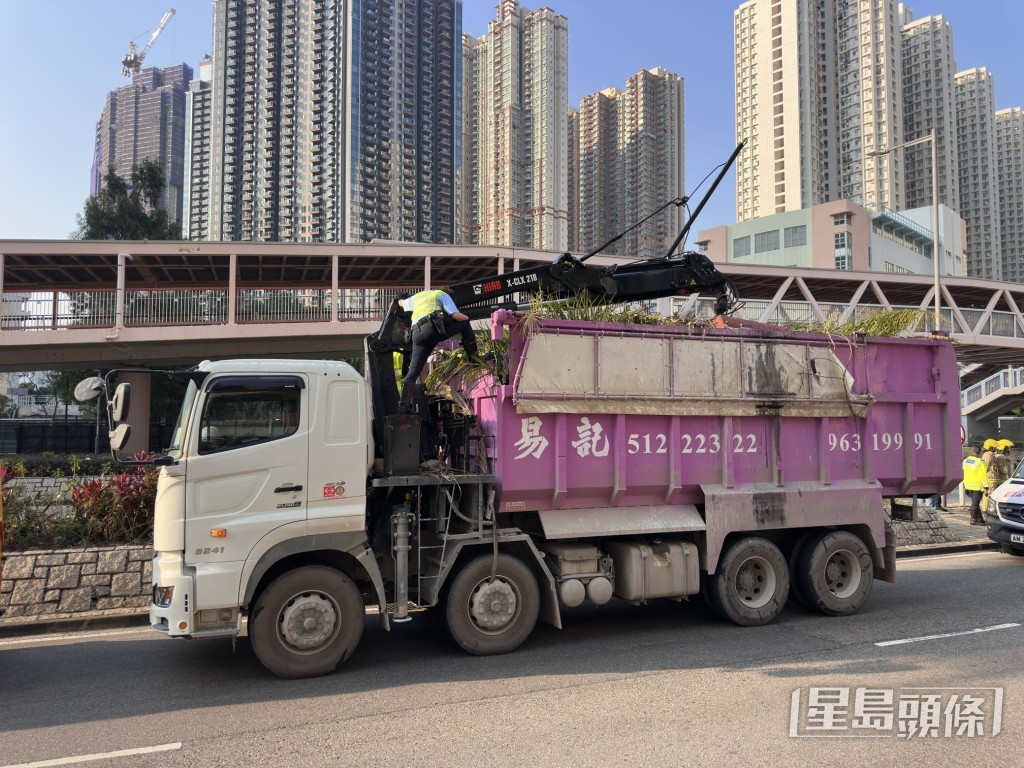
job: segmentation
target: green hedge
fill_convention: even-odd
[[[39,454],[19,454],[0,457],[0,468],[7,467],[15,476],[28,477],[74,477],[84,475],[110,474],[119,471],[120,466],[114,461],[109,453],[99,454],[59,454],[47,452]]]
[[[22,474],[19,465],[0,465],[0,495],[3,505],[4,551],[23,551],[27,549],[147,543],[152,541],[154,505],[158,472],[156,468],[143,466],[124,468],[95,477],[70,476],[66,493],[45,493],[38,497],[27,493],[17,484],[7,481]],[[36,466],[50,466],[49,476],[77,468],[79,463],[72,461],[65,465],[48,460]]]

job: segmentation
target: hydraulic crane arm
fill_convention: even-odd
[[[708,258],[698,253],[687,252],[676,256],[672,255],[688,233],[693,222],[730,168],[744,145],[741,141],[719,172],[713,183],[670,247],[665,257],[605,267],[591,267],[584,262],[624,235],[628,230],[581,258],[565,254],[553,263],[450,285],[445,289],[459,308],[472,319],[484,318],[497,308],[507,307],[508,303],[495,300],[515,294],[522,296],[539,293],[554,298],[573,296],[586,291],[597,302],[620,303],[695,293],[713,293],[717,295],[716,314],[726,314],[735,308],[737,300],[732,282],[722,275]],[[682,205],[687,201],[683,198],[670,201],[630,229],[635,228],[671,204]]]
[[[674,256],[674,252],[684,239],[694,220],[736,159],[745,142],[740,142],[726,162],[664,257],[604,267],[589,266],[585,262],[623,235],[618,236],[594,251],[578,258],[566,253],[555,261],[504,274],[493,275],[447,286],[445,290],[463,313],[473,319],[483,318],[500,308],[514,308],[518,305],[511,298],[540,294],[554,298],[574,296],[586,291],[597,302],[624,303],[668,296],[713,293],[717,295],[715,314],[725,315],[737,307],[737,296],[732,282],[718,271],[713,262],[701,254],[689,252]],[[397,413],[398,395],[393,353],[407,351],[410,319],[396,299],[388,309],[380,329],[364,340],[366,373],[370,383],[374,410],[380,417]],[[685,198],[670,201],[633,227],[638,226],[671,204],[684,205]],[[376,434],[377,444],[382,446],[383,434]],[[374,424],[383,423],[379,417]]]

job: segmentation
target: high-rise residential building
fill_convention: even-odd
[[[479,38],[463,36],[463,64],[464,68],[462,218],[463,240],[468,243],[495,244],[559,251],[567,249],[569,221],[568,208],[568,19],[547,8],[532,11],[522,8],[517,0],[501,0],[497,7],[498,18],[489,22],[487,34]]]
[[[146,159],[158,160],[164,174],[165,188],[159,205],[167,211],[169,220],[181,222],[183,215],[183,200],[185,148],[186,95],[194,72],[186,63],[164,68],[146,68],[134,76],[131,83],[108,93],[101,117],[97,124],[94,159],[91,174],[90,194],[98,194],[103,175],[111,168],[124,180],[130,181],[133,167]]]
[[[577,250],[586,252],[612,239],[620,228],[621,212],[613,219],[608,214],[625,190],[619,140],[620,120],[619,91],[614,87],[582,97],[578,116],[578,145],[572,165],[578,168],[577,187],[578,222],[575,237]]]
[[[1019,106],[1000,110],[995,113],[997,178],[1002,259],[1002,280],[1018,283],[1024,280],[1024,111]]]
[[[826,143],[827,119],[826,90],[821,82],[834,69],[828,65],[833,56],[819,48],[835,41],[819,31],[826,17],[816,2],[781,3],[764,0],[748,0],[734,12],[735,87],[737,139],[747,143],[736,161],[737,185],[737,219],[743,221],[783,211],[800,209],[827,199],[826,168],[830,146]]]
[[[991,73],[984,66],[956,73],[956,107],[961,215],[966,222],[967,232],[967,276],[998,280],[1003,279],[1001,257],[1003,249],[999,210],[996,142],[994,81]]]
[[[747,0],[734,13],[735,70],[737,139],[749,141],[737,162],[737,218],[741,221],[785,211],[809,207],[828,200],[857,199],[868,205],[897,209],[904,208],[903,158],[901,151],[871,157],[867,154],[894,146],[903,140],[903,86],[899,22],[896,1],[822,0]]]
[[[208,238],[217,240],[366,241],[374,238],[429,242],[454,242],[455,181],[459,160],[461,0],[216,0],[214,7],[214,44],[210,116]]]
[[[186,164],[184,199],[184,217],[183,238],[193,240],[210,240],[208,203],[210,186],[211,156],[210,146],[211,130],[212,71],[213,67],[212,58],[208,56],[199,63],[198,77],[191,81],[188,96],[186,118]]]
[[[579,108],[579,129],[574,166],[578,167],[578,233],[575,238],[579,251],[589,252],[631,227],[671,200],[684,195],[684,115],[682,78],[659,67],[640,71],[629,79],[624,90],[610,88],[584,97]],[[604,253],[643,258],[665,256],[681,226],[683,210],[674,206],[666,209],[606,249]]]
[[[913,141],[935,130],[938,201],[956,211],[960,210],[960,202],[955,87],[955,65],[952,28],[942,15],[914,20],[902,26],[904,141]],[[912,209],[932,205],[933,186],[931,176],[932,147],[929,141],[903,149],[906,183],[905,206]]]
[[[568,242],[567,249],[571,252],[579,252],[579,181],[580,177],[579,154],[579,137],[580,115],[579,110],[570,107],[568,111],[568,172],[567,176],[568,224]]]

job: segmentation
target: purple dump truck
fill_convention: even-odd
[[[853,613],[867,600],[873,577],[894,581],[894,540],[883,506],[884,498],[950,491],[960,482],[958,377],[954,349],[947,340],[918,338],[834,338],[823,335],[747,329],[714,329],[548,320],[532,327],[519,315],[499,311],[491,321],[494,337],[509,339],[510,384],[480,381],[467,394],[489,443],[499,517],[533,534],[554,570],[564,605],[610,593],[631,600],[677,595],[677,583],[696,593],[702,572],[711,608],[740,624],[759,624],[775,616],[789,592],[807,606],[832,614]],[[680,569],[685,577],[653,592],[650,585],[662,571]],[[656,557],[651,543],[681,543],[684,554]],[[568,578],[584,553],[588,554],[586,574]],[[611,555],[612,575],[599,568],[606,553]]]
[[[577,605],[702,595],[715,613],[743,626],[771,622],[790,598],[827,615],[853,614],[867,602],[874,578],[895,579],[894,543],[885,498],[950,491],[960,480],[958,379],[952,344],[940,339],[838,338],[761,329],[699,329],[543,320],[498,310],[492,317],[492,334],[509,342],[509,384],[483,379],[447,398],[419,399],[418,415],[398,415],[377,403],[397,402],[389,345],[378,346],[379,364],[366,380],[344,362],[272,360],[208,361],[185,373],[189,386],[172,445],[156,462],[162,466],[156,505],[151,624],[171,637],[235,637],[247,618],[249,640],[262,664],[278,675],[300,677],[330,672],[356,649],[368,605],[384,625],[416,618],[415,608],[439,610],[455,643],[478,656],[512,651],[528,639],[538,618],[560,627]]]

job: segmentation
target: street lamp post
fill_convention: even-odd
[[[928,134],[908,142],[899,144],[884,150],[874,151],[865,154],[871,157],[879,157],[890,153],[895,150],[930,142],[931,146],[932,216],[934,288],[934,299],[936,318],[938,324],[941,311],[940,292],[940,261],[939,238],[939,222],[938,207],[939,203],[937,169],[937,149],[936,132],[934,127]]]

